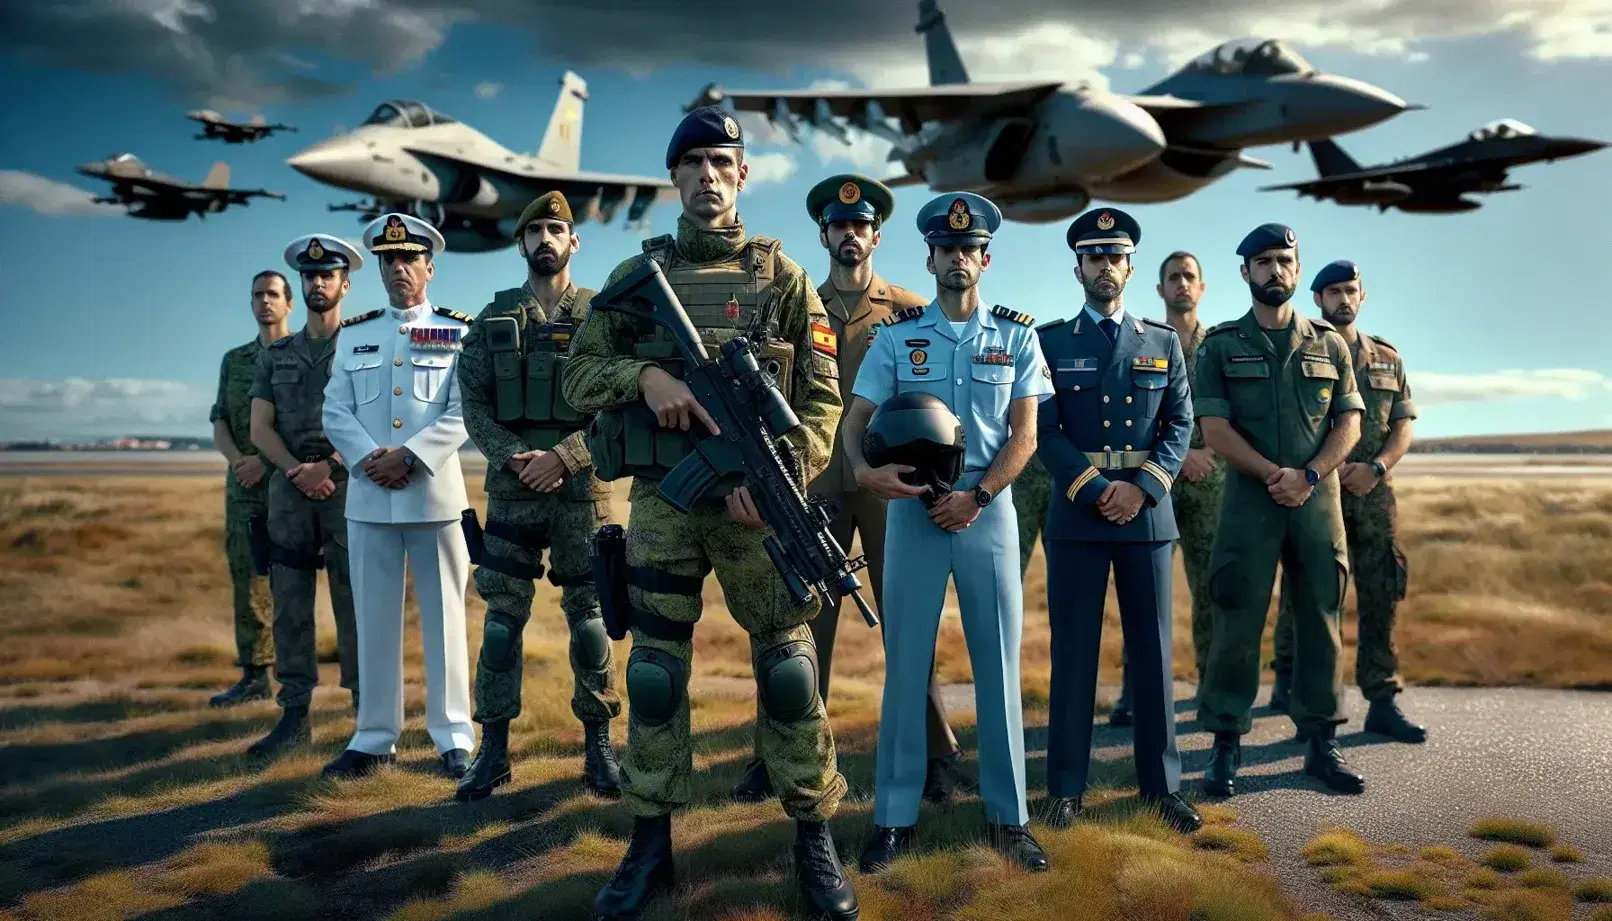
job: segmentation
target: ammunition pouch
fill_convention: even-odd
[[[489,520],[483,528],[483,533],[532,551],[541,559],[541,552],[549,545],[546,535],[541,531],[503,521]],[[480,565],[488,569],[517,579],[536,580],[542,578],[545,570],[541,562],[530,564],[506,555],[488,550],[483,546]]]
[[[593,569],[593,577],[607,635],[613,640],[622,640],[630,628],[630,604],[628,590],[625,539],[625,529],[617,523],[602,526],[590,540],[590,553]]]
[[[249,551],[254,571],[260,576],[268,575],[270,568],[270,543],[267,533],[267,519],[265,515],[260,515],[247,520],[247,531]]]
[[[694,450],[688,434],[680,430],[659,427],[656,415],[640,400],[620,408],[599,413],[589,426],[587,439],[596,477],[604,481],[613,481],[625,477],[662,478]]]

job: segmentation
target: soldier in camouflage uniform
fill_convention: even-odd
[[[744,486],[718,485],[720,498],[682,514],[658,495],[661,478],[692,449],[682,430],[714,424],[681,380],[671,341],[659,327],[596,308],[574,338],[562,389],[566,401],[584,413],[597,413],[588,442],[600,478],[634,477],[626,545],[633,645],[625,676],[630,708],[624,758],[625,798],[636,818],[632,842],[613,880],[598,893],[594,911],[602,918],[636,917],[653,895],[673,886],[670,813],[691,799],[692,763],[689,687],[695,623],[701,618],[703,580],[714,568],[732,617],[750,633],[758,697],[758,749],[787,814],[796,820],[795,865],[799,887],[814,915],[854,921],[858,907],[826,824],[846,792],[818,683],[815,648],[809,624],[821,607],[818,599],[797,607],[762,545],[768,531]],[[645,254],[623,262],[608,278],[607,288],[653,257],[659,264],[709,350],[742,333],[756,342],[802,426],[791,435],[807,483],[827,466],[841,410],[835,336],[807,273],[780,252],[778,241],[748,234],[735,209],[747,173],[740,127],[730,114],[712,105],[690,111],[673,136],[665,161],[683,202],[677,234],[645,241]]]
[[[512,232],[528,270],[526,284],[498,292],[466,334],[458,368],[466,430],[486,458],[487,521],[474,582],[487,607],[483,643],[477,666],[474,720],[483,726],[481,749],[457,788],[460,801],[479,800],[510,779],[507,727],[521,711],[523,631],[530,617],[536,579],[543,576],[542,550],[549,547],[548,579],[562,590],[561,603],[570,633],[569,658],[574,679],[571,709],[585,729],[584,783],[595,793],[614,797],[620,793],[620,774],[610,742],[609,723],[622,708],[615,687],[611,644],[603,624],[589,557],[589,537],[611,518],[609,488],[593,474],[584,431],[587,420],[562,400],[559,386],[573,329],[585,315],[594,290],[574,286],[568,264],[578,245],[571,209],[561,192],[550,192],[529,204]]]
[[[274,638],[281,718],[270,734],[247,749],[250,754],[271,755],[312,740],[308,709],[319,676],[315,632],[315,599],[318,569],[325,569],[336,627],[341,686],[352,693],[355,713],[358,705],[358,642],[348,558],[345,504],[348,470],[324,433],[322,410],[341,321],[340,304],[350,286],[350,273],[363,265],[359,252],[335,236],[316,234],[294,240],[285,250],[285,261],[300,273],[309,316],[305,328],[270,345],[261,355],[252,391],[252,441],[279,472],[270,479],[267,533],[274,605]]]
[[[1359,619],[1355,680],[1370,706],[1363,728],[1408,743],[1426,742],[1426,728],[1409,722],[1394,700],[1403,689],[1393,637],[1397,605],[1406,595],[1407,560],[1397,538],[1397,509],[1390,471],[1410,448],[1415,411],[1403,364],[1397,350],[1382,338],[1360,334],[1354,326],[1366,294],[1356,265],[1340,260],[1323,268],[1312,282],[1313,297],[1322,314],[1350,344],[1359,391],[1366,403],[1361,438],[1340,468],[1342,510]],[[1274,645],[1277,687],[1272,696],[1272,706],[1284,712],[1290,709],[1294,632],[1289,590],[1285,576]]]
[[[1019,551],[1021,580],[1025,575],[1036,544],[1041,535],[1047,512],[1052,484],[1051,476],[1037,453],[1030,460],[1013,484],[1013,499],[1019,534]]]
[[[210,706],[225,707],[270,697],[268,669],[273,665],[272,602],[267,578],[257,574],[253,563],[249,535],[252,521],[264,528],[267,514],[267,466],[250,440],[251,390],[259,356],[267,345],[287,335],[287,321],[292,303],[288,280],[271,269],[255,276],[252,283],[252,303],[259,330],[254,340],[225,352],[221,366],[217,395],[210,412],[215,447],[224,455],[231,468],[226,480],[225,550],[233,586],[234,634],[242,676],[234,686],[210,698]]]

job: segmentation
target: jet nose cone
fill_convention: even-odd
[[[1296,86],[1302,87],[1288,107],[1289,115],[1330,135],[1356,130],[1380,123],[1413,107],[1400,97],[1381,88],[1352,78],[1334,75],[1312,75]]]
[[[1592,139],[1572,138],[1555,138],[1550,145],[1552,157],[1571,157],[1598,151],[1612,145],[1607,142]]]
[[[315,144],[295,154],[285,162],[295,170],[318,181],[329,183],[339,183],[349,181],[364,157],[348,142],[331,140]]]
[[[1059,149],[1081,178],[1091,180],[1107,179],[1125,173],[1154,160],[1167,145],[1159,124],[1143,109],[1117,96],[1102,95],[1083,98],[1079,102],[1067,136],[1062,129],[1055,135]]]

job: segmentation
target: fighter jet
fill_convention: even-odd
[[[1476,129],[1461,142],[1391,163],[1363,168],[1333,141],[1311,141],[1309,146],[1320,178],[1298,183],[1263,187],[1261,191],[1296,190],[1299,196],[1331,200],[1341,205],[1375,205],[1381,213],[1393,207],[1408,213],[1458,213],[1480,209],[1481,203],[1465,195],[1520,190],[1523,186],[1508,183],[1508,168],[1581,155],[1608,147],[1608,142],[1572,137],[1543,136],[1529,126],[1511,119],[1501,119]]]
[[[580,172],[580,149],[583,108],[588,97],[585,80],[568,70],[561,79],[561,91],[536,157],[510,151],[473,128],[418,102],[398,100],[382,103],[357,130],[310,146],[286,161],[296,170],[324,184],[373,196],[371,201],[329,206],[331,211],[353,211],[366,221],[385,211],[407,212],[438,227],[451,251],[482,252],[513,245],[511,234],[514,220],[531,200],[556,188],[565,195],[579,224],[590,220],[608,223],[625,202],[629,226],[640,225],[654,202],[677,200],[669,179]]]
[[[203,109],[187,112],[186,117],[203,125],[205,133],[194,135],[195,139],[221,139],[228,144],[237,144],[258,141],[276,131],[285,131],[294,133],[298,130],[293,126],[277,123],[268,125],[260,114],[244,123],[229,121],[216,111]]]
[[[92,199],[97,203],[127,205],[129,216],[152,220],[183,221],[192,213],[204,220],[207,214],[221,212],[232,205],[248,206],[250,198],[263,197],[285,200],[285,195],[260,189],[242,190],[228,188],[230,169],[226,163],[216,162],[200,185],[193,185],[150,169],[132,153],[121,153],[101,161],[86,163],[75,168],[80,174],[112,183],[111,195]]]
[[[1393,94],[1353,79],[1318,72],[1282,42],[1246,39],[1221,45],[1139,95],[1119,95],[1082,84],[1042,81],[972,84],[936,0],[919,0],[917,31],[924,35],[931,86],[904,90],[724,90],[712,83],[686,108],[725,102],[735,110],[761,113],[798,141],[803,124],[849,142],[852,127],[892,142],[890,160],[902,162],[908,172],[892,184],[924,184],[934,191],[970,190],[993,199],[1008,219],[1026,222],[1052,222],[1081,212],[1094,197],[1117,202],[1165,202],[1185,197],[1239,167],[1270,168],[1242,151],[1246,147],[1322,138],[1375,125],[1411,107]]]

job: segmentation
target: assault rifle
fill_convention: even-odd
[[[614,311],[664,327],[677,347],[684,367],[683,381],[720,430],[717,437],[696,429],[689,432],[694,448],[660,483],[659,494],[676,509],[688,513],[718,482],[741,475],[761,517],[775,533],[764,540],[764,547],[798,606],[810,602],[812,588],[828,599],[830,587],[853,598],[869,626],[879,626],[878,618],[860,594],[861,584],[854,572],[867,567],[865,557],[849,558],[830,533],[831,513],[825,501],[807,495],[793,447],[782,437],[801,425],[772,378],[759,367],[751,341],[741,336],[722,344],[719,359],[712,359],[655,259],[646,259],[643,265],[593,298],[591,309]]]

